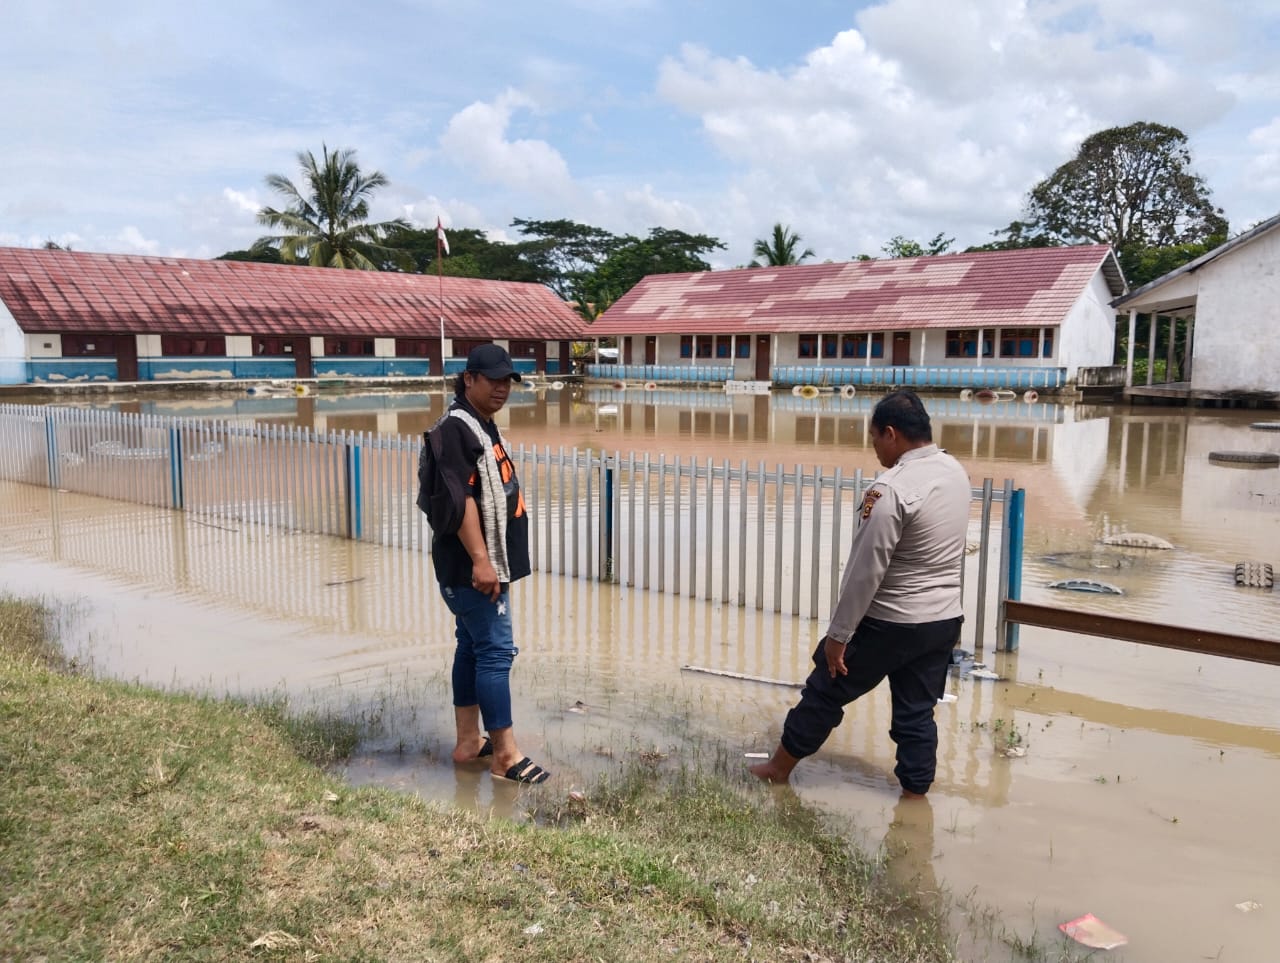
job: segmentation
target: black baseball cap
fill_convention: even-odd
[[[492,380],[498,380],[509,378],[517,382],[523,381],[521,375],[514,369],[511,358],[506,350],[497,344],[488,343],[473,348],[467,357],[466,370],[481,374]]]

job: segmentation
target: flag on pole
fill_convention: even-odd
[[[441,247],[446,255],[450,253],[448,240],[440,219],[438,216],[436,230],[437,234],[438,246]]]

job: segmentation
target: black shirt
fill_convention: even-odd
[[[463,409],[476,418],[490,438],[503,482],[507,508],[506,545],[511,582],[531,574],[528,531],[528,514],[512,460],[501,443],[497,426],[492,420],[484,418],[459,395],[450,407]],[[439,461],[439,471],[454,474],[470,490],[479,510],[482,531],[487,533],[490,522],[483,515],[478,463],[486,451],[472,430],[461,418],[445,417],[440,424],[443,457]],[[433,565],[439,585],[450,587],[471,587],[473,562],[457,534],[432,534]]]

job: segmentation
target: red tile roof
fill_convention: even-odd
[[[621,298],[590,326],[591,336],[676,333],[687,334],[835,330],[844,331],[995,326],[1035,326],[1060,324],[1100,269],[1104,274],[1113,297],[1124,290],[1123,278],[1113,254],[1106,244],[909,258],[648,276]]]
[[[89,332],[302,335],[439,337],[441,279],[434,276],[233,262],[7,248],[0,248],[0,298],[24,331],[31,333]],[[455,338],[514,338],[558,340],[584,338],[584,324],[578,315],[547,287],[537,284],[446,277],[442,279],[446,337]]]

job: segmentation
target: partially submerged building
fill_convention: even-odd
[[[11,248],[0,248],[0,384],[437,376],[461,370],[466,355],[474,345],[492,341],[507,347],[518,370],[556,375],[570,372],[570,343],[583,338],[584,321],[550,289],[538,284],[252,263]]]
[[[1127,290],[1122,273],[1109,245],[1088,245],[648,276],[590,325],[591,337],[617,337],[621,355],[618,365],[593,365],[587,370],[598,377],[662,382],[751,380],[786,385],[909,385],[939,387],[1059,388],[1074,384],[1082,373],[1113,364],[1115,312],[1110,303]]]
[[[1280,404],[1280,218],[1279,214],[1113,302],[1115,309],[1128,314],[1129,355],[1125,381],[1127,396],[1206,404]],[[1150,315],[1149,334],[1146,345],[1136,344],[1137,315]],[[1184,368],[1177,377],[1178,320],[1185,321],[1180,353]],[[1165,358],[1156,357],[1156,342],[1161,329],[1167,329]],[[1133,362],[1146,356],[1146,375],[1135,383]],[[1157,361],[1165,360],[1165,377],[1156,378]]]

